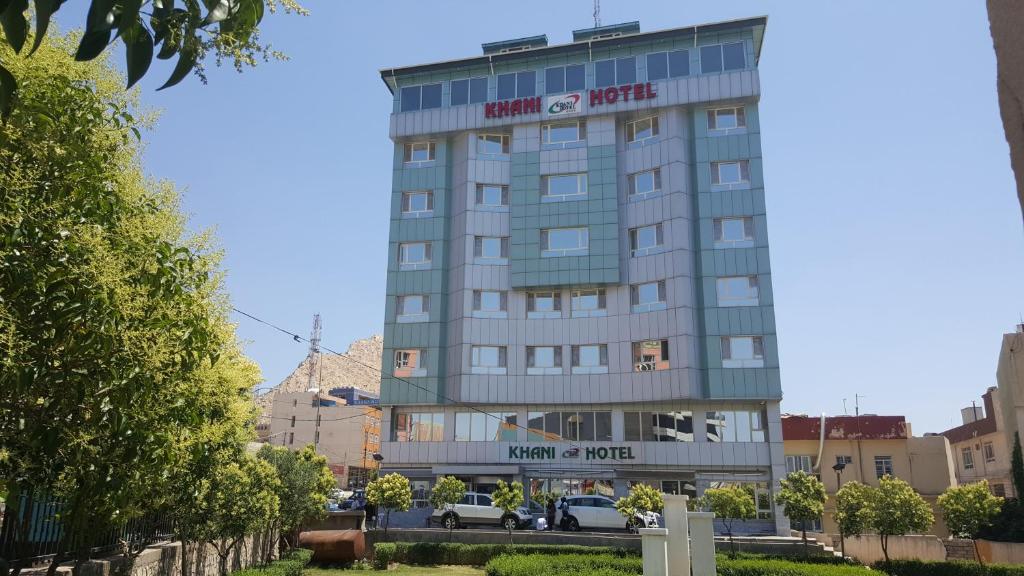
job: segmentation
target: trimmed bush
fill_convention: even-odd
[[[281,559],[277,560],[264,567],[256,568],[250,568],[233,572],[231,576],[301,576],[304,568],[312,558],[312,551],[304,549],[294,549],[283,554]]]
[[[374,544],[374,552],[372,565],[375,570],[387,570],[389,564],[395,560],[397,544],[384,542]]]
[[[385,545],[390,546],[389,561],[410,565],[459,565],[482,566],[493,558],[506,554],[527,555],[538,554],[549,555],[609,555],[615,557],[638,557],[641,551],[623,548],[582,546],[578,545],[526,545],[446,543],[424,542],[416,543],[399,542],[395,543],[378,543],[374,545],[374,556],[378,556],[378,547]]]
[[[838,565],[828,564],[814,564],[772,559],[746,559],[738,560],[718,559],[718,576],[864,576],[865,568],[861,566]],[[885,571],[879,571],[879,576],[884,575]],[[936,572],[929,575],[941,574],[947,576],[943,573]]]
[[[737,552],[735,560],[778,560],[806,564],[850,565],[860,566],[861,565],[851,559],[845,559],[841,557],[832,555],[810,556],[803,556],[801,552],[793,556],[786,555],[764,554],[745,552]],[[732,560],[727,552],[720,552],[716,554],[718,564]]]
[[[880,562],[873,565],[877,570],[884,571],[892,576],[929,576],[937,574],[944,576],[1024,576],[1024,565],[1002,565],[998,564],[982,565],[976,562],[956,561],[945,561],[893,560],[888,563]]]
[[[487,563],[485,567],[486,576],[631,576],[643,574],[642,559],[638,557],[624,557],[606,554],[561,554],[553,558],[547,554],[507,555],[498,556]]]

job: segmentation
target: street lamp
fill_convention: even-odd
[[[836,492],[837,494],[841,486],[841,472],[845,469],[846,463],[842,461],[838,461],[832,468],[836,473],[837,483],[837,487]],[[841,548],[842,554],[845,559],[845,538],[842,529],[840,525]]]

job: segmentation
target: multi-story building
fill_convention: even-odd
[[[940,433],[949,440],[956,467],[956,476],[960,484],[987,481],[993,494],[1006,497],[1014,495],[1010,471],[1010,449],[1003,422],[1003,412],[997,387],[990,387],[982,397],[982,406],[974,405],[961,409],[962,424]]]
[[[1012,450],[1015,440],[1024,425],[1024,324],[1018,324],[1014,333],[1004,333],[997,365],[996,375],[998,392],[1005,431],[1006,445]]]
[[[948,535],[935,500],[949,487],[957,485],[954,461],[948,440],[940,435],[913,436],[910,425],[903,416],[881,416],[875,415],[816,417],[786,414],[782,416],[786,473],[799,470],[819,476],[825,487],[828,498],[822,519],[814,526],[815,530],[835,534],[839,532],[833,519],[835,495],[838,486],[854,480],[877,487],[879,478],[889,475],[906,480],[932,507],[937,520],[929,533]],[[838,476],[834,467],[843,464]]]
[[[779,406],[781,395],[766,220],[760,130],[758,65],[766,21],[765,17],[641,33],[637,22],[574,31],[572,42],[549,46],[545,35],[484,44],[482,56],[380,71],[394,99],[389,131],[394,150],[382,389],[384,438],[382,472],[401,471],[422,494],[439,475],[457,475],[477,490],[488,491],[498,479],[523,481],[529,491],[584,492],[623,496],[634,483],[648,483],[668,493],[700,494],[708,487],[729,483],[746,484],[757,496],[760,521],[748,524],[749,530],[785,534],[789,526],[770,497],[785,472]]]

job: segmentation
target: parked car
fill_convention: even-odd
[[[533,520],[532,516],[527,508],[521,507],[512,513],[507,514],[501,509],[494,506],[490,495],[471,492],[467,492],[459,503],[453,505],[448,509],[435,509],[431,517],[431,521],[439,524],[445,528],[457,528],[471,524],[500,526],[506,529],[519,529],[529,526]]]
[[[565,497],[569,508],[568,515],[564,515],[560,508],[556,516],[556,526],[560,526],[569,531],[577,531],[581,529],[625,529],[633,531],[639,528],[651,528],[658,527],[660,515],[654,512],[639,514],[628,520],[624,519],[615,508],[615,501],[604,496],[590,495],[578,495]],[[565,519],[563,525],[563,515]]]

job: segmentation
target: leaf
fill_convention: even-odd
[[[163,86],[157,89],[158,91],[178,84],[192,69],[196,63],[197,51],[194,46],[185,46],[179,55],[177,63],[171,75]]]
[[[17,91],[17,84],[13,75],[0,63],[0,118],[6,119],[10,112],[13,106]]]
[[[125,32],[123,39],[126,49],[127,84],[126,88],[130,88],[144,76],[150,66],[153,56],[153,39],[149,31],[138,21]]]
[[[34,40],[30,55],[34,53],[39,47],[45,37],[51,17],[60,7],[64,0],[34,0],[36,15],[36,27]]]
[[[111,37],[111,30],[107,29],[84,34],[75,55],[75,61],[88,61],[93,59],[100,55],[107,46]]]
[[[6,8],[0,15],[0,23],[10,45],[16,53],[20,53],[27,37],[28,25],[27,20],[24,14],[28,7],[28,0],[12,0]]]
[[[12,0],[0,0],[0,13],[2,13],[6,10],[9,5],[11,1]]]
[[[139,18],[139,14],[143,0],[123,0],[120,15],[118,21],[118,27],[121,33],[125,33],[135,25]]]
[[[113,16],[114,0],[93,0],[90,6],[86,21],[86,28],[75,55],[76,61],[88,61],[97,57],[109,44],[114,21]]]
[[[231,10],[231,2],[228,0],[218,0],[215,5],[213,2],[206,2],[207,6],[210,7],[207,15],[202,22],[201,27],[211,24],[223,21],[229,17]]]

